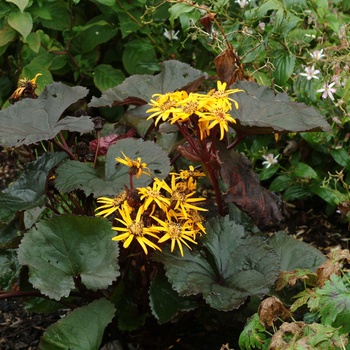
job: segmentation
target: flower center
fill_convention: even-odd
[[[198,106],[198,102],[194,101],[190,101],[192,102],[189,102],[182,108],[185,113],[190,115],[196,112]]]
[[[140,236],[142,237],[144,235],[143,232],[144,225],[143,222],[139,222],[133,221],[133,223],[132,224],[128,226],[128,229],[131,234],[136,236]]]
[[[170,237],[173,238],[180,238],[181,236],[181,225],[178,223],[173,222],[169,222],[168,227],[168,232]]]

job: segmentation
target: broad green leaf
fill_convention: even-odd
[[[294,170],[294,175],[298,177],[305,178],[317,178],[318,176],[315,170],[314,170],[308,165],[304,163],[300,162],[298,162]]]
[[[0,267],[1,265],[0,274],[0,289],[3,291],[10,291],[14,283],[18,279],[20,272],[21,267],[18,262],[17,255],[17,251],[13,249],[9,249],[5,250],[0,250]]]
[[[183,14],[189,12],[194,12],[196,11],[195,7],[188,5],[184,3],[176,3],[176,4],[170,7],[169,10],[170,15],[169,20],[172,27],[174,26],[174,20],[181,16]]]
[[[281,231],[282,232],[277,232],[269,238],[269,246],[276,252],[280,262],[280,269],[284,271],[290,271],[296,269],[307,269],[314,270],[322,264],[326,259],[324,255],[318,250],[310,245],[303,242],[292,237]]]
[[[8,17],[8,24],[23,36],[23,37],[25,41],[27,37],[31,31],[33,27],[33,21],[30,13],[26,12],[22,12],[18,10],[11,12]]]
[[[47,86],[38,99],[25,99],[16,103],[5,109],[0,111],[0,145],[12,147],[26,144],[27,145],[44,140],[48,140],[54,138],[60,131],[65,130],[81,132],[85,132],[93,130],[94,125],[89,116],[82,116],[78,118],[69,116],[59,120],[64,110],[73,103],[86,96],[88,90],[82,86],[70,87],[61,83],[54,83]]]
[[[323,287],[316,290],[316,295],[319,299],[319,312],[321,316],[323,324],[330,325],[334,327],[341,327],[339,332],[345,334],[350,332],[350,288],[348,283],[345,284],[345,280],[343,277],[333,274]]]
[[[94,83],[97,88],[102,92],[108,89],[116,86],[120,84],[124,81],[125,77],[123,72],[119,69],[115,69],[110,65],[105,64],[101,64],[97,66],[96,65],[93,75]]]
[[[61,162],[64,159],[68,157],[64,152],[58,153],[46,153],[35,161],[27,164],[25,170],[18,180],[9,187],[0,193],[0,220],[5,221],[11,220],[17,211],[38,207],[43,205],[45,201],[45,192],[47,181],[47,177],[51,169]]]
[[[344,148],[339,148],[337,149],[329,149],[329,152],[335,161],[342,166],[348,168],[350,167],[350,160],[349,155],[346,149]]]
[[[310,187],[308,186],[304,186],[301,184],[296,183],[287,188],[283,194],[283,199],[286,201],[290,201],[298,199],[302,199],[311,196],[312,192]]]
[[[282,133],[308,131],[330,131],[330,127],[323,116],[318,113],[314,108],[310,107],[305,104],[291,101],[286,93],[279,93],[276,95],[273,90],[264,86],[261,86],[253,82],[246,81],[242,81],[231,86],[245,91],[239,92],[230,96],[237,101],[239,105],[238,111],[234,107],[230,113],[237,120],[237,124],[233,124],[233,128],[243,135],[250,135],[277,132]]]
[[[161,324],[171,321],[179,312],[192,310],[197,307],[197,303],[193,299],[181,297],[173,290],[171,285],[163,273],[158,272],[155,277],[152,281],[150,285],[149,293],[150,301],[150,305],[151,311],[153,315],[158,321]]]
[[[60,1],[56,1],[47,6],[42,6],[40,10],[40,15],[42,16],[41,23],[44,27],[58,31],[70,30],[71,14],[68,8],[68,4]],[[47,8],[50,11],[47,14]]]
[[[140,157],[142,162],[145,162],[150,170],[151,176],[143,174],[138,178],[134,177],[133,182],[134,187],[143,187],[149,185],[153,177],[157,177],[161,179],[165,178],[170,172],[170,162],[166,153],[158,146],[154,142],[131,138],[119,140],[116,144],[109,147],[106,158],[106,162],[103,171],[93,168],[87,164],[76,161],[68,161],[62,164],[57,170],[57,176],[55,184],[60,191],[65,192],[80,189],[84,191],[87,195],[92,194],[96,197],[105,195],[114,196],[127,186],[130,187],[130,182],[129,167],[122,164],[117,164],[115,158],[119,157],[124,159],[122,152],[128,157],[132,159],[136,159]]]
[[[100,347],[105,329],[114,317],[115,309],[114,305],[109,301],[105,299],[100,299],[94,301],[87,305],[76,309],[54,324],[47,329],[41,339],[39,346],[41,350],[75,349],[73,350],[98,350]]]
[[[117,32],[117,29],[107,22],[103,20],[93,23],[89,23],[84,26],[74,27],[75,35],[71,42],[71,46],[74,51],[80,54],[84,54],[89,52],[96,48],[98,45],[106,42],[115,36]]]
[[[151,74],[155,72],[160,70],[157,57],[156,52],[152,43],[146,40],[135,39],[125,44],[122,56],[123,65],[126,70],[130,75],[141,74]]]
[[[292,184],[293,180],[290,176],[284,175],[280,175],[274,179],[271,183],[269,187],[269,188],[271,191],[280,192],[287,189],[291,184]]]
[[[279,51],[273,53],[272,55],[273,59],[272,62],[275,68],[276,69],[272,72],[272,76],[275,80],[275,84],[283,86],[285,84],[293,72],[294,71],[295,59],[295,55],[291,54],[290,52],[286,51],[279,50]]]
[[[5,0],[8,2],[14,3],[20,10],[22,13],[24,9],[25,9],[29,2],[29,0]]]
[[[156,75],[136,75],[129,77],[121,84],[104,92],[100,98],[93,97],[89,105],[92,107],[111,106],[122,104],[128,97],[135,97],[143,100],[144,104],[147,104],[150,100],[153,94],[159,93],[161,94],[193,86],[197,87],[207,74],[193,68],[188,64],[173,60],[163,62],[162,72]]]
[[[41,41],[40,38],[40,34],[37,32],[31,32],[27,37],[26,42],[31,49],[36,53],[38,53],[40,48]]]
[[[185,254],[183,258],[179,253],[164,252],[155,254],[155,259],[164,264],[167,276],[174,290],[178,292],[181,296],[201,294],[207,303],[215,309],[225,311],[236,309],[245,301],[248,296],[266,294],[277,278],[279,271],[279,265],[277,257],[273,250],[258,236],[247,236],[243,226],[239,225],[225,217],[211,219],[206,225],[207,233],[202,239],[203,248],[201,252],[185,250]]]
[[[266,331],[262,324],[261,325],[260,319],[258,313],[255,313],[248,321],[239,337],[239,346],[241,350],[261,349],[266,340]]]
[[[127,37],[130,34],[137,32],[140,28],[139,24],[134,21],[130,21],[130,16],[126,13],[120,10],[117,14],[119,23],[119,26],[122,36],[123,39]],[[112,0],[113,2],[116,0]],[[136,10],[136,14],[138,13]],[[134,12],[135,14],[135,9]]]
[[[18,257],[21,264],[29,266],[29,281],[44,294],[55,300],[68,296],[75,287],[75,279],[79,276],[83,285],[94,291],[106,288],[119,276],[119,268],[117,260],[119,253],[118,243],[111,240],[114,235],[110,222],[101,218],[67,215],[53,217],[39,222],[24,236],[18,250]]]
[[[13,41],[14,41],[17,36],[17,32],[11,27],[10,26],[6,26],[1,29],[0,30],[0,47],[4,46]]]

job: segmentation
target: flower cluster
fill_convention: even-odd
[[[177,91],[164,94],[153,94],[150,105],[152,107],[146,112],[152,113],[147,119],[155,118],[155,126],[161,121],[166,121],[172,124],[184,125],[195,132],[200,139],[203,139],[211,134],[212,131],[215,130],[214,135],[220,130],[220,140],[224,138],[225,132],[228,132],[228,127],[229,123],[236,123],[235,119],[231,116],[229,112],[232,108],[232,102],[237,110],[239,104],[233,99],[228,96],[232,94],[241,91],[240,89],[230,89],[226,90],[226,83],[218,81],[216,90],[210,90],[207,94],[193,93],[188,93],[185,91]]]
[[[97,216],[107,217],[115,213],[115,225],[112,229],[119,233],[112,240],[123,241],[123,248],[128,248],[133,241],[137,241],[147,255],[149,248],[161,251],[160,244],[170,240],[171,244],[171,253],[178,246],[182,256],[184,255],[183,244],[190,249],[189,243],[196,243],[196,237],[206,232],[203,224],[204,218],[198,213],[207,210],[196,205],[206,199],[195,197],[197,184],[197,179],[206,175],[190,166],[188,170],[183,170],[178,173],[171,173],[169,182],[155,178],[150,186],[137,188],[128,188],[113,198],[99,197],[96,201],[102,205],[96,208]],[[123,154],[125,159],[116,158],[116,160],[134,169],[133,176],[139,176],[144,173],[149,175],[147,165],[139,159],[133,160]]]

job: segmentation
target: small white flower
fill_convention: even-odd
[[[271,154],[263,155],[261,156],[266,160],[262,162],[262,165],[266,165],[266,168],[269,168],[270,166],[278,163],[278,156],[279,158],[280,154],[274,157],[274,155],[270,153]]]
[[[264,31],[265,29],[265,23],[264,22],[260,22],[258,25],[261,30]]]
[[[179,39],[177,35],[179,34],[179,31],[176,31],[176,32],[173,30],[168,31],[166,28],[163,34],[167,39],[171,41],[173,40],[177,40]]]
[[[326,57],[325,53],[324,55],[323,53],[323,49],[319,50],[316,50],[312,53],[310,53],[311,57],[317,61],[324,57]]]
[[[235,0],[235,3],[239,4],[240,8],[242,9],[249,4],[249,0]]]
[[[333,93],[337,92],[336,91],[336,89],[332,86],[336,83],[334,82],[330,84],[326,83],[323,84],[323,88],[321,89],[319,89],[315,92],[323,92],[322,97],[324,99],[328,97],[333,101],[334,99]]]
[[[317,79],[319,79],[319,77],[317,77],[317,74],[321,73],[320,72],[319,70],[315,70],[314,65],[311,67],[306,67],[305,69],[305,73],[299,73],[299,75],[308,77],[307,78],[307,80],[311,80],[312,78]]]
[[[317,37],[313,34],[305,34],[305,36],[310,38],[314,39]]]

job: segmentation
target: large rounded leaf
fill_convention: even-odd
[[[12,147],[22,145],[27,145],[44,140],[48,140],[54,138],[60,131],[65,130],[81,132],[93,131],[94,125],[89,116],[74,117],[70,116],[60,119],[61,115],[65,110],[69,106],[87,95],[88,90],[82,86],[70,87],[61,83],[55,83],[47,85],[38,99],[26,99],[19,101],[5,109],[0,111],[0,145]]]
[[[331,131],[330,127],[323,116],[318,113],[313,107],[310,107],[305,104],[291,101],[286,93],[276,93],[271,89],[253,82],[246,81],[242,81],[232,85],[232,87],[244,90],[243,92],[239,92],[231,96],[238,102],[239,106],[238,110],[232,108],[231,115],[237,120],[237,124],[233,125],[234,129],[240,134],[245,135],[250,135],[277,132],[280,133],[310,131]]]
[[[24,236],[19,247],[18,257],[21,264],[29,266],[30,282],[45,295],[57,300],[68,295],[75,287],[74,279],[80,277],[82,283],[88,288],[94,290],[106,288],[119,276],[119,268],[117,260],[119,251],[117,242],[112,241],[113,233],[109,221],[99,218],[68,215],[56,216],[40,222]]]
[[[141,187],[149,185],[153,177],[157,177],[161,179],[165,178],[170,172],[170,161],[166,153],[158,146],[154,142],[137,139],[129,138],[120,140],[115,144],[109,147],[107,154],[103,173],[98,169],[94,169],[88,164],[70,160],[62,164],[57,171],[56,185],[59,190],[63,192],[67,192],[78,189],[83,190],[87,195],[92,194],[96,197],[106,195],[113,196],[118,193],[127,186],[130,187],[130,176],[128,172],[130,168],[122,164],[117,164],[115,157],[124,158],[122,152],[128,157],[132,159],[141,158],[141,161],[146,163],[151,173],[151,177],[143,173],[139,178],[133,177],[133,183],[134,187]]]
[[[41,339],[39,347],[42,350],[72,349],[77,350],[97,350],[99,349],[106,326],[110,323],[114,316],[115,309],[112,303],[105,299],[99,299],[85,306],[78,308],[71,313],[48,328]]]
[[[279,262],[275,253],[260,237],[246,235],[244,227],[227,218],[213,218],[206,224],[207,234],[202,240],[204,248],[199,252],[186,250],[184,257],[177,253],[164,252],[155,254],[155,259],[164,264],[167,276],[173,287],[180,295],[191,295],[202,294],[207,303],[212,307],[219,310],[226,311],[237,308],[245,301],[248,296],[266,294],[274,283],[279,273]]]

